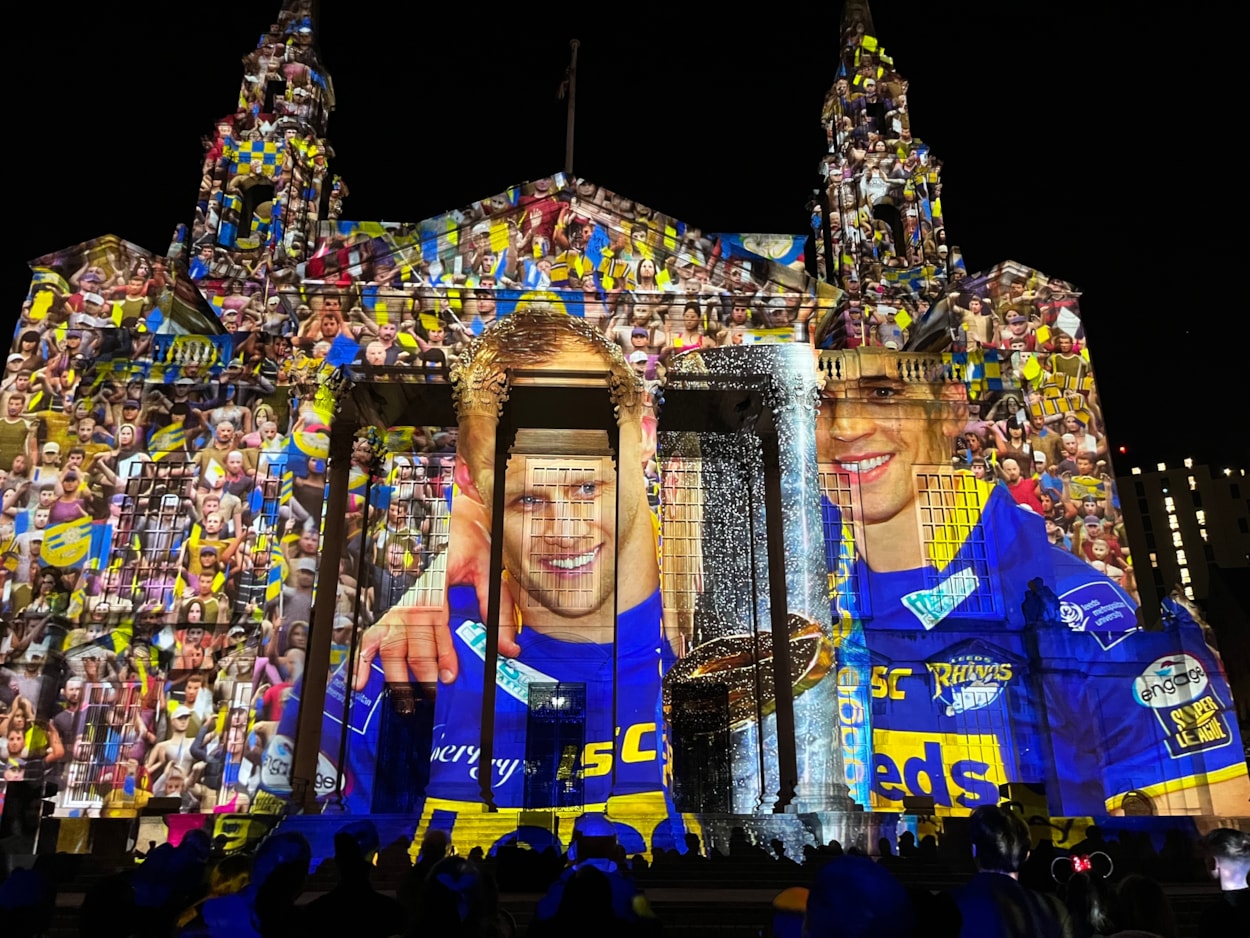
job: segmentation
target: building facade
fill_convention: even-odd
[[[1158,465],[1152,472],[1135,467],[1118,482],[1129,501],[1125,513],[1126,540],[1135,556],[1146,559],[1140,570],[1149,572],[1138,581],[1142,608],[1151,609],[1174,591],[1204,610],[1225,665],[1243,724],[1250,714],[1250,596],[1246,588],[1250,565],[1250,500],[1247,496],[1244,470],[1229,467],[1213,473],[1210,467],[1186,459],[1181,466]]]
[[[1126,512],[1128,542],[1137,554],[1149,557],[1150,582],[1139,583],[1144,605],[1149,596],[1162,598],[1178,585],[1190,600],[1205,602],[1210,598],[1210,565],[1230,569],[1250,567],[1250,498],[1246,495],[1244,470],[1236,468],[1212,475],[1210,467],[1185,460],[1184,466],[1170,468],[1160,463],[1153,472],[1135,468],[1120,483],[1135,499],[1136,512]]]
[[[4,469],[2,703],[8,781],[44,792],[59,816],[232,815],[339,809],[458,829],[458,842],[560,836],[562,818],[606,807],[631,849],[716,829],[717,818],[819,818],[824,836],[911,808],[954,815],[997,800],[1006,784],[1034,785],[1055,814],[1243,814],[1250,787],[1221,663],[1190,616],[1176,613],[1162,632],[1138,628],[1136,568],[1125,537],[1076,290],[1013,261],[974,275],[944,235],[939,164],[910,126],[905,82],[875,36],[864,4],[848,3],[840,60],[821,118],[829,142],[809,235],[711,234],[582,179],[553,174],[413,225],[347,221],[324,139],[334,88],[316,50],[310,0],[289,0],[249,58],[236,111],[214,125],[193,220],[162,258],[110,235],[39,258],[5,373],[0,463]]]

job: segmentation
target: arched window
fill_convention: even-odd
[[[263,113],[267,115],[274,115],[276,103],[279,98],[284,98],[286,93],[287,83],[284,79],[271,79],[267,80]]]
[[[905,240],[904,229],[900,212],[891,202],[881,201],[873,206],[873,216],[876,221],[882,222],[888,226],[892,236],[895,252],[901,256],[907,256],[907,244]]]
[[[239,231],[234,244],[239,248],[246,250],[262,246],[268,238],[270,225],[270,217],[275,191],[272,178],[261,175],[246,179],[239,187],[239,196],[241,204],[239,209],[238,226]]]

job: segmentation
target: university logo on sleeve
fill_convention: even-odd
[[[1137,703],[1152,710],[1164,731],[1169,754],[1176,758],[1221,748],[1230,744],[1233,738],[1222,701],[1216,696],[1205,667],[1196,657],[1186,653],[1179,653],[1155,659],[1133,682],[1133,694]]]
[[[1088,632],[1106,651],[1122,641],[1138,629],[1134,607],[1131,602],[1108,581],[1095,581],[1082,584],[1060,595],[1060,621],[1074,632]]]

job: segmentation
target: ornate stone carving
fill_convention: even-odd
[[[588,346],[600,356],[609,375],[607,382],[618,420],[623,416],[640,412],[644,389],[642,381],[632,370],[619,347],[583,319],[568,315],[539,302],[498,321],[471,342],[451,367],[449,376],[453,386],[453,400],[458,416],[477,415],[499,418],[510,391],[508,368],[527,368],[540,369],[558,353],[562,346]]]
[[[510,388],[507,372],[498,362],[493,354],[485,354],[475,359],[471,357],[473,344],[452,366],[450,375],[453,386],[453,403],[459,419],[472,415],[486,416],[497,420],[502,416],[503,404],[508,399]]]
[[[610,396],[618,423],[631,419],[636,420],[640,417],[644,391],[644,385],[629,368],[624,372],[614,369],[609,372],[608,383]],[[617,349],[619,354],[619,347],[614,344],[613,348]]]

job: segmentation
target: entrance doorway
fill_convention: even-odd
[[[524,805],[528,809],[576,808],[585,805],[584,782],[581,767],[586,735],[586,685],[578,683],[530,684],[526,740]]]

